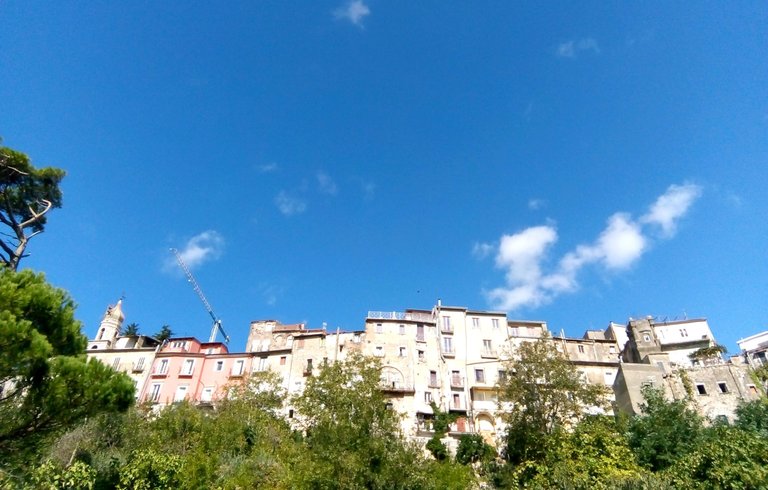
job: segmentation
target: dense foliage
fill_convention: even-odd
[[[107,411],[124,411],[132,404],[134,388],[132,381],[126,375],[117,373],[100,362],[86,360],[85,353],[86,339],[80,332],[81,325],[74,317],[74,303],[64,291],[50,286],[41,274],[35,274],[30,271],[16,272],[0,266],[0,403],[0,472],[11,474],[35,460],[36,456],[47,447],[51,439],[70,429],[87,417]]]

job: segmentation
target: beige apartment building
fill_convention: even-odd
[[[505,375],[504,362],[513,348],[522,342],[540,339],[548,332],[546,323],[541,321],[509,320],[503,312],[472,310],[464,307],[444,306],[439,302],[432,310],[410,309],[403,311],[369,311],[362,330],[329,332],[324,329],[309,330],[302,324],[282,324],[273,320],[251,322],[247,348],[254,356],[254,371],[270,369],[279,374],[288,393],[293,394],[301,392],[308,378],[324,363],[343,359],[354,350],[381,360],[381,385],[393,408],[403,414],[402,430],[414,438],[431,438],[430,421],[434,415],[432,404],[459,416],[447,441],[451,446],[459,435],[470,432],[478,433],[493,441],[500,428],[495,388],[501,377]],[[601,331],[587,333],[583,339],[553,338],[557,348],[566,354],[583,374],[586,381],[612,386],[618,367],[619,348],[615,339]]]

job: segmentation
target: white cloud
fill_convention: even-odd
[[[479,259],[483,259],[492,253],[495,247],[495,246],[491,244],[485,243],[476,242],[473,246],[472,255]]]
[[[178,252],[184,262],[190,270],[197,268],[207,262],[218,259],[223,252],[224,244],[224,240],[221,234],[212,230],[207,230],[189,239],[183,248],[179,249]],[[172,257],[166,260],[164,269],[168,271],[178,268],[175,257]]]
[[[677,220],[686,213],[695,200],[701,195],[702,191],[701,187],[693,184],[685,184],[683,185],[671,185],[663,195],[659,197],[651,207],[648,213],[641,218],[642,223],[655,224],[661,228],[662,232],[665,236],[670,237],[675,234]]]
[[[353,24],[363,28],[363,19],[370,14],[370,8],[361,0],[351,0],[345,5],[338,8],[334,11],[334,17],[337,19],[342,19],[347,20]]]
[[[547,248],[557,240],[557,234],[554,228],[550,226],[539,226],[529,228],[514,235],[505,235],[501,237],[498,253],[496,257],[496,266],[507,270],[507,282],[533,282],[538,280],[541,274],[540,269],[540,262]]]
[[[322,193],[330,195],[334,195],[337,194],[338,189],[336,184],[332,178],[323,172],[318,172],[316,176],[318,184],[318,190]]]
[[[290,195],[285,191],[280,191],[275,199],[275,203],[281,213],[287,216],[303,213],[307,207],[307,203],[303,199]]]
[[[597,55],[601,52],[598,44],[596,40],[590,37],[591,38],[584,38],[577,40],[570,40],[559,44],[556,50],[557,57],[575,58],[579,52],[590,51]]]
[[[505,271],[505,286],[486,291],[486,296],[494,308],[510,311],[525,307],[536,307],[550,302],[559,295],[577,290],[579,286],[577,278],[579,272],[586,266],[593,265],[608,271],[619,271],[627,269],[636,264],[649,247],[650,239],[643,225],[660,226],[665,233],[664,237],[671,237],[678,220],[684,216],[701,191],[697,186],[687,185],[679,186],[673,185],[650,207],[649,211],[638,220],[625,213],[616,213],[609,218],[605,228],[592,243],[579,245],[564,255],[550,271],[543,271],[548,250],[558,239],[557,230],[552,226],[541,226],[531,227],[513,235],[502,235],[496,257],[496,267]],[[476,244],[473,252],[477,255],[479,250],[487,255],[487,244]]]

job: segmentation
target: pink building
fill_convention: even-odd
[[[253,355],[249,353],[229,353],[225,344],[217,342],[202,342],[192,337],[169,339],[160,349],[155,358],[148,378],[139,397],[139,401],[147,401],[159,405],[166,405],[176,402],[187,400],[204,404],[209,403],[225,395],[226,386],[242,378],[253,371]]]

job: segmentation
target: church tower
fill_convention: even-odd
[[[115,342],[120,333],[121,328],[125,317],[122,311],[122,299],[113,306],[109,306],[106,311],[102,320],[95,338],[89,342],[88,350],[97,349],[109,349],[114,348]]]

